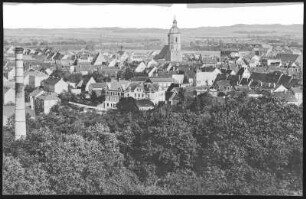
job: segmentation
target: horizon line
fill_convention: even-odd
[[[69,27],[65,28],[61,27],[48,28],[42,27],[29,27],[11,28],[7,28],[3,27],[3,30],[8,29],[14,30],[21,29],[60,29],[96,29],[111,28],[116,29],[114,28],[121,29],[155,29],[168,30],[169,28],[150,27],[140,27],[142,28],[134,27],[122,27],[114,26],[110,27],[107,26],[103,27]],[[292,24],[280,24],[276,23],[274,24],[237,24],[222,26],[203,26],[188,28],[179,28],[182,29],[189,29],[208,28],[214,28],[223,27],[242,26],[270,26],[275,25],[284,26],[305,25],[303,24],[298,24],[300,23]]]

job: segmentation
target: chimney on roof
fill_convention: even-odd
[[[15,140],[22,139],[26,138],[26,129],[25,108],[24,87],[24,79],[23,58],[23,48],[17,47],[16,46],[15,53],[16,62],[15,71],[15,81],[16,79],[15,88],[16,95],[15,102]]]

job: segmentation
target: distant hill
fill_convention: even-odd
[[[84,40],[111,39],[134,39],[138,40],[145,39],[165,39],[168,29],[148,28],[122,28],[114,27],[112,28],[85,28],[63,29],[4,29],[4,39],[12,38],[29,39],[34,39],[32,38],[49,40],[58,39],[80,39]],[[303,25],[299,24],[293,25],[281,25],[277,24],[265,25],[249,25],[237,24],[239,25],[216,27],[185,28],[181,28],[182,37],[185,39],[191,38],[212,37],[245,37],[249,35],[266,35],[271,36],[286,35],[290,35],[298,37],[303,37]]]

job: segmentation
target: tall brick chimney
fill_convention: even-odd
[[[23,58],[23,48],[17,47],[16,46],[15,53],[16,62],[15,71],[15,90],[16,94],[15,105],[15,140],[22,139],[26,138],[26,126],[25,111],[25,107],[24,86],[24,79]]]

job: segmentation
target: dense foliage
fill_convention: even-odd
[[[186,99],[181,92],[181,101],[177,106],[161,105],[153,110],[147,112],[133,111],[135,104],[131,99],[128,106],[119,105],[119,110],[100,115],[93,113],[82,113],[77,110],[66,105],[56,106],[49,115],[39,116],[35,121],[27,118],[28,132],[26,140],[18,141],[12,141],[13,125],[4,128],[3,194],[221,194],[302,195],[302,162],[303,150],[302,145],[303,131],[302,109],[294,105],[285,105],[270,98],[249,99],[242,95],[222,100],[217,100],[207,94],[200,95],[192,101]]]

